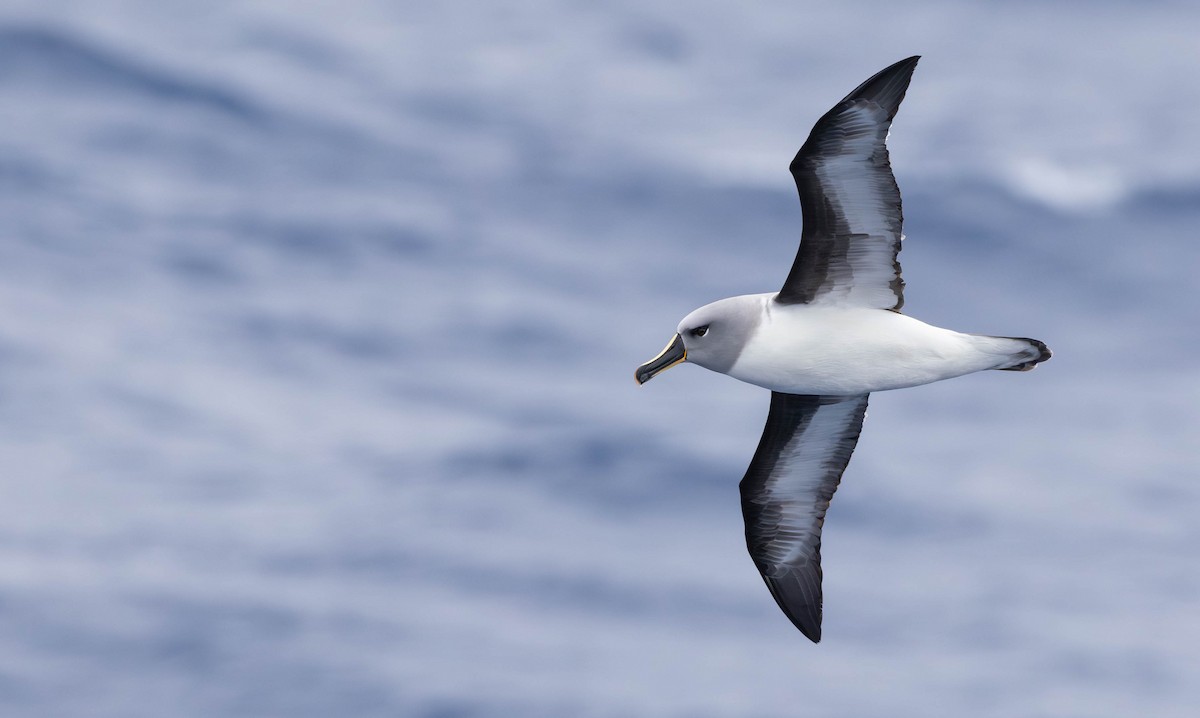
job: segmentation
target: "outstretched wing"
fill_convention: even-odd
[[[818,121],[790,166],[800,194],[803,218],[802,239],[793,267],[776,300],[785,304],[811,303],[899,310],[903,303],[903,284],[898,258],[902,237],[901,195],[890,167],[886,139],[890,125],[903,98],[919,57],[914,56],[888,67],[859,86]]]
[[[805,636],[817,643],[821,635],[822,604],[820,538],[826,511],[856,444],[865,414],[869,395],[845,396],[795,395],[773,392],[765,431],[740,487],[748,550],[779,607]]]

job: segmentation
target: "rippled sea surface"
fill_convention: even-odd
[[[1180,3],[1066,5],[851,2],[828,8],[795,3],[576,2],[449,3],[41,2],[10,0],[0,7],[0,712],[7,716],[424,716],[1193,716],[1200,701],[1197,354],[1200,180],[1195,38],[1200,9]],[[913,53],[925,55],[891,134],[892,159],[905,197],[907,313],[958,330],[1044,338],[1056,357],[1031,375],[995,372],[873,397],[869,421],[825,524],[825,640],[814,647],[777,610],[744,551],[737,487],[765,418],[766,392],[685,365],[638,389],[631,370],[659,350],[687,310],[727,295],[777,289],[795,252],[800,216],[786,165],[818,116],[876,69]]]

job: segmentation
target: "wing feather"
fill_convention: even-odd
[[[776,300],[784,304],[811,303],[899,310],[903,304],[903,282],[898,258],[902,237],[902,211],[900,191],[890,167],[886,138],[892,121],[905,94],[919,57],[912,57],[892,65],[864,82],[820,119],[790,165],[800,196],[803,216],[802,239],[794,264]]]
[[[821,532],[826,511],[856,444],[865,414],[869,395],[847,396],[792,395],[773,391],[769,415],[758,447],[740,487],[748,550],[771,593],[784,613],[803,634],[817,643],[821,635],[822,599],[820,554]]]

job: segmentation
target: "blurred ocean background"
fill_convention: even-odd
[[[1200,4],[1179,2],[686,2],[527,0],[499,3],[4,0],[0,5],[0,716],[373,717],[1197,716],[1200,704],[1200,492],[1197,482],[1200,225]],[[690,366],[636,388],[631,371],[659,350],[685,312],[722,296],[777,289],[793,259],[801,215],[787,165],[817,117],[867,76],[908,54],[924,55],[889,141],[906,211],[906,313],[957,330],[1044,338],[1056,358],[1029,375],[995,372],[873,397],[867,427],[825,524],[825,641],[814,647],[777,610],[744,550],[737,485],[762,430],[767,393]]]

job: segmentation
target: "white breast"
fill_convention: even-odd
[[[938,328],[892,311],[878,309],[821,307],[810,305],[779,305],[771,300],[772,295],[763,295],[763,319],[728,374],[738,379],[776,391],[795,394],[850,395],[920,385],[996,366],[995,354],[980,351],[973,336]]]

